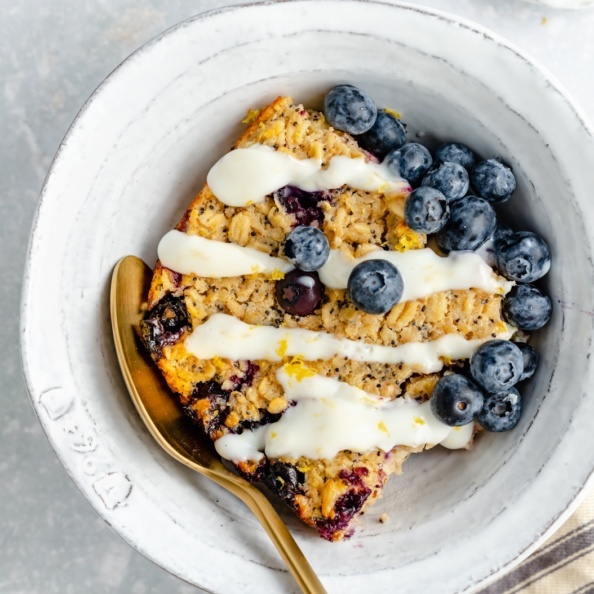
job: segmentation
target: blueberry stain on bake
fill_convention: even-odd
[[[332,197],[331,192],[325,191],[307,192],[293,186],[285,186],[273,193],[273,198],[284,211],[295,216],[296,221],[294,226],[322,225],[324,218],[324,212],[321,205],[325,202],[330,202]]]
[[[339,473],[339,477],[347,484],[351,487],[345,494],[338,498],[334,506],[334,514],[332,518],[315,518],[314,523],[315,527],[321,537],[329,541],[336,540],[338,533],[346,529],[355,515],[359,514],[366,501],[372,492],[370,488],[366,486],[362,479],[363,476],[367,476],[369,471],[364,467],[359,467],[350,472],[343,470]],[[352,529],[344,535],[347,538],[352,535],[354,529]]]
[[[190,397],[190,403],[183,409],[189,417],[203,428],[206,433],[214,440],[218,437],[225,420],[230,411],[228,407],[228,403],[231,391],[223,389],[220,383],[212,380],[210,381],[197,383]],[[195,407],[197,402],[204,399],[208,400],[208,406],[206,411],[201,411],[200,415],[196,413]]]
[[[293,500],[296,494],[302,494],[305,481],[305,474],[297,469],[294,465],[287,463],[278,461],[271,464],[267,464],[258,470],[257,479],[265,485],[273,492],[280,496],[284,500],[289,502]]]
[[[251,361],[243,361],[241,364],[243,368],[240,373],[240,375],[234,375],[229,378],[229,381],[233,382],[234,386],[233,390],[238,390],[241,388],[247,388],[251,386],[253,382],[255,375],[259,369],[258,365]]]
[[[146,312],[144,319],[140,322],[141,339],[153,358],[157,361],[161,356],[163,346],[175,344],[190,327],[190,321],[183,296],[176,296],[169,294],[163,298],[152,308]]]

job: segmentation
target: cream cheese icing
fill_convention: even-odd
[[[332,458],[341,451],[348,450],[362,452],[378,449],[388,452],[397,445],[415,447],[442,443],[449,448],[462,448],[468,444],[474,432],[474,423],[458,428],[450,427],[437,419],[431,410],[430,401],[420,403],[408,398],[399,398],[389,402],[345,382],[315,374],[298,380],[283,367],[275,373],[284,390],[286,398],[296,404],[284,412],[279,421],[237,434],[227,434],[216,441],[215,446],[220,456],[235,461],[262,459],[264,453],[269,457],[287,457],[296,458],[303,456],[313,459]]]
[[[470,358],[477,348],[491,338],[469,340],[458,334],[448,334],[430,342],[411,342],[395,346],[385,346],[340,338],[328,333],[295,328],[250,325],[230,315],[219,313],[212,315],[205,323],[195,328],[185,341],[185,348],[199,359],[225,358],[232,360],[253,360],[282,361],[284,357],[299,356],[307,360],[327,360],[339,355],[355,361],[391,364],[403,363],[422,373],[433,373],[442,370],[444,358],[454,360]],[[506,326],[496,337],[508,340],[514,331]]]
[[[256,249],[209,239],[196,235],[191,235],[175,230],[170,230],[161,240],[158,246],[158,256],[163,266],[182,274],[192,274],[209,278],[223,278],[258,273],[288,272],[294,267],[288,260],[270,256]]]
[[[353,259],[339,250],[331,250],[329,259],[318,272],[322,283],[330,288],[345,289],[352,269],[360,262],[377,258],[388,260],[397,267],[403,277],[404,285],[403,301],[413,300],[429,296],[437,292],[455,289],[460,290],[474,288],[497,294],[506,294],[515,283],[497,276],[480,255],[470,252],[453,252],[443,258],[428,248],[405,252],[387,251],[378,249],[360,258]],[[287,272],[294,267],[287,259],[270,256],[255,249],[184,233],[173,229],[163,237],[158,246],[159,258],[164,266],[182,274],[193,274],[210,278],[223,278],[258,273]]]
[[[384,194],[410,192],[409,183],[390,172],[386,165],[373,163],[362,158],[353,158],[346,156],[335,156],[330,159],[328,166],[325,170],[321,158],[298,159],[289,154],[261,144],[255,144],[247,148],[238,148],[224,155],[210,170],[207,176],[207,183],[214,195],[223,203],[230,206],[242,206],[263,201],[267,195],[287,185],[292,185],[309,192],[334,189],[346,185],[359,190],[380,192]]]
[[[401,301],[416,300],[438,292],[457,289],[462,290],[473,288],[480,289],[491,293],[504,294],[510,291],[514,283],[497,276],[479,255],[471,252],[452,252],[445,257],[439,256],[429,248],[404,252],[377,250],[355,259],[349,257],[339,250],[332,250],[328,261],[318,272],[322,283],[329,288],[343,289],[347,287],[349,276],[354,267],[363,261],[378,259],[387,260],[397,267],[404,281],[404,290]]]

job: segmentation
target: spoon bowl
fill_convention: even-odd
[[[177,461],[215,482],[233,494],[246,504],[261,523],[304,593],[321,594],[327,592],[283,522],[269,501],[257,488],[225,467],[216,452],[212,443],[190,419],[185,416],[141,344],[137,330],[142,316],[152,274],[150,268],[140,259],[134,256],[126,256],[118,262],[113,272],[110,299],[111,320],[116,351],[119,363],[127,388],[139,414],[151,434],[162,448]]]

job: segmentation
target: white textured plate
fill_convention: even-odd
[[[209,166],[230,147],[246,109],[265,104],[280,94],[289,94],[310,106],[319,105],[322,94],[337,82],[351,82],[368,90],[379,104],[399,109],[412,132],[426,131],[425,140],[460,139],[484,155],[503,155],[516,171],[520,187],[506,212],[517,227],[539,231],[551,243],[554,265],[544,284],[554,301],[554,320],[535,339],[543,357],[539,372],[525,392],[527,408],[518,428],[506,435],[482,435],[472,453],[437,451],[411,458],[402,477],[395,477],[352,541],[328,544],[287,516],[296,536],[331,592],[456,592],[481,584],[524,555],[565,517],[594,469],[594,449],[591,342],[594,319],[593,236],[594,141],[580,115],[548,75],[495,34],[447,15],[415,7],[346,0],[322,0],[314,2],[280,2],[219,11],[182,23],[133,54],[91,97],[61,145],[44,187],[31,241],[23,303],[23,362],[32,400],[55,450],[77,485],[105,520],[134,547],[174,574],[217,593],[296,591],[276,553],[250,513],[232,497],[168,458],[148,436],[132,407],[118,370],[111,339],[108,312],[108,287],[113,264],[124,254],[136,254],[154,264],[158,238],[173,225],[204,180]],[[386,526],[376,520],[382,511],[391,514]]]

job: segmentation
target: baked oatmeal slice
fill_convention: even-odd
[[[277,422],[296,404],[286,397],[278,378],[279,370],[303,370],[348,384],[385,401],[402,399],[423,402],[429,398],[435,382],[449,367],[437,373],[423,374],[405,363],[391,364],[355,361],[341,356],[309,361],[306,353],[274,360],[244,358],[235,360],[216,355],[200,359],[187,348],[186,338],[217,315],[230,316],[254,327],[305,330],[330,334],[338,338],[390,347],[416,342],[426,343],[454,333],[472,341],[497,336],[507,329],[501,317],[501,295],[476,289],[442,291],[423,298],[399,303],[386,314],[371,315],[354,307],[345,289],[326,288],[319,306],[308,316],[293,316],[278,305],[274,288],[283,275],[280,271],[223,278],[209,278],[175,272],[158,262],[155,268],[142,329],[144,343],[185,410],[215,442],[228,435],[240,435]],[[345,186],[331,190],[307,192],[291,187],[282,187],[259,202],[242,206],[227,206],[205,185],[176,227],[179,232],[256,250],[271,257],[281,258],[283,242],[294,226],[306,224],[321,228],[332,248],[357,259],[375,250],[405,250],[425,247],[426,237],[411,230],[403,222],[403,206],[407,193],[368,192]],[[377,448],[359,452],[344,449],[332,457],[283,456],[233,461],[239,472],[254,482],[264,483],[287,503],[298,516],[327,540],[338,540],[352,534],[354,521],[378,497],[390,474],[399,473],[409,453],[424,449],[425,444],[417,447],[397,446],[386,451]],[[331,129],[320,112],[310,111],[282,96],[262,111],[233,148],[246,148],[259,143],[301,159],[320,158],[324,168],[335,155],[374,161],[349,135]]]

